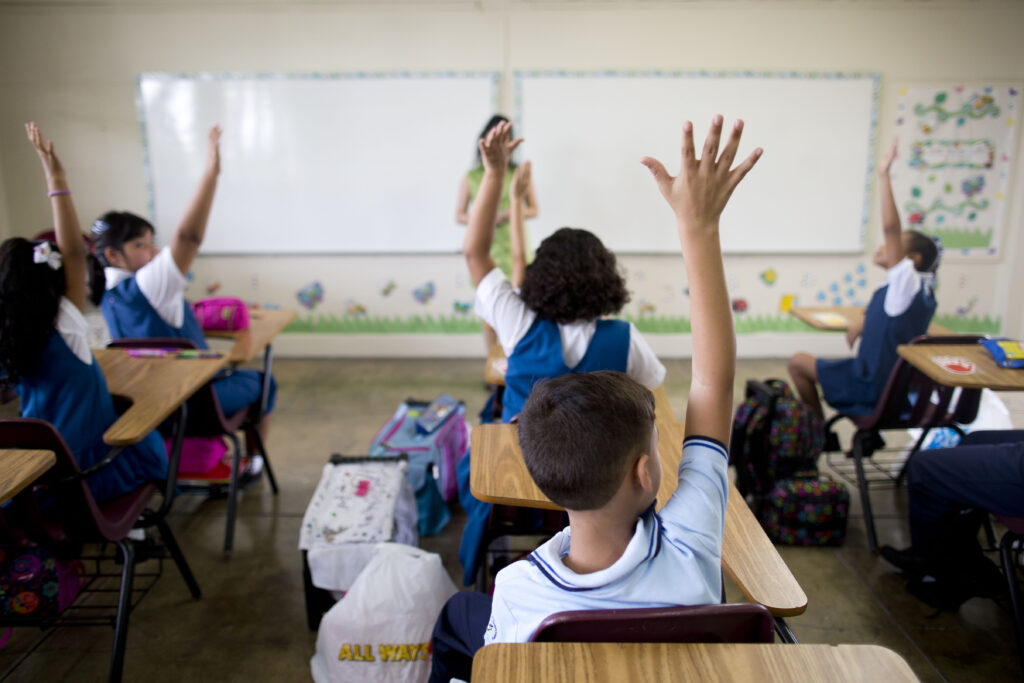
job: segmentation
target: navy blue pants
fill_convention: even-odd
[[[1024,517],[1024,430],[977,431],[967,435],[957,447],[920,451],[912,457],[908,471],[909,511],[912,546],[916,554],[930,564],[960,563],[982,554],[976,535],[986,512],[1015,517]]]
[[[490,618],[492,598],[486,594],[475,592],[464,591],[455,594],[446,602],[436,622],[432,638],[432,665],[430,683],[447,683],[454,677],[468,682],[471,678],[473,656],[483,645],[483,638]]]
[[[259,401],[262,389],[262,373],[255,370],[236,370],[229,374],[215,378],[213,382],[213,388],[217,396],[223,415],[229,416]],[[271,375],[268,396],[267,414],[272,412],[276,399],[276,379]]]

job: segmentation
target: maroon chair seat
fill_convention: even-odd
[[[196,437],[225,436],[231,440],[233,448],[233,459],[228,487],[228,508],[223,549],[225,557],[230,557],[233,547],[233,540],[237,509],[239,482],[242,466],[242,448],[236,432],[243,431],[247,439],[255,444],[263,458],[265,471],[274,494],[279,492],[266,449],[259,434],[258,425],[262,417],[256,404],[230,415],[225,415],[212,385],[208,383],[193,395],[188,403],[189,413],[185,429],[185,436]],[[164,348],[195,349],[196,345],[190,339],[173,338],[123,338],[112,340],[107,346],[114,348]],[[221,480],[201,483],[203,476],[189,476],[189,490],[199,488],[207,491],[222,488]]]
[[[46,548],[63,560],[78,556],[84,544],[110,541],[118,546],[123,563],[116,615],[111,619],[115,631],[109,674],[110,681],[121,681],[135,570],[134,547],[127,533],[133,528],[155,527],[163,543],[175,562],[193,597],[199,599],[201,592],[165,518],[176,486],[176,460],[166,482],[147,482],[128,494],[97,504],[85,480],[121,454],[121,449],[113,449],[106,460],[83,471],[60,434],[46,421],[30,418],[0,419],[0,448],[51,450],[56,456],[56,463],[28,487],[17,494],[3,512],[4,532],[12,532],[20,542],[30,542]],[[158,491],[164,495],[163,504],[155,511],[148,506]],[[3,625],[20,626],[40,624],[5,619]]]
[[[530,640],[534,642],[693,643],[772,643],[774,639],[772,615],[764,605],[743,603],[622,609],[565,611],[553,614],[544,619]]]
[[[849,420],[857,427],[852,439],[851,452],[854,462],[855,482],[858,488],[870,548],[877,553],[878,545],[869,492],[869,480],[865,474],[865,461],[871,458],[878,446],[880,431],[920,428],[922,432],[898,474],[889,478],[900,484],[904,476],[909,458],[920,449],[931,429],[942,427],[952,428],[962,435],[963,431],[959,425],[971,422],[976,418],[980,402],[980,390],[960,390],[937,383],[902,358],[898,357],[874,410],[870,415],[862,416],[839,413],[828,420],[825,432],[830,432],[834,424],[843,419]],[[917,337],[909,344],[976,344],[981,337],[974,335],[959,336]]]

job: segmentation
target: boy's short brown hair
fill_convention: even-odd
[[[648,450],[655,416],[653,395],[649,390],[623,373],[612,371],[569,374],[538,383],[533,389],[519,417],[519,441],[526,466],[541,491],[556,504],[571,510],[588,510],[600,508],[608,502],[619,488],[627,470],[641,454]]]

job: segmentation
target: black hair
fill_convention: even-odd
[[[481,131],[478,137],[478,141],[483,140],[489,131],[500,123],[507,122],[510,120],[505,116],[500,114],[494,114],[489,120]],[[477,166],[482,166],[482,158],[478,143],[475,149],[476,160]],[[513,163],[510,156],[509,161],[509,167],[513,168],[517,165]]]
[[[907,230],[906,233],[909,237],[908,253],[916,253],[920,255],[919,266],[917,270],[924,273],[935,272],[938,266],[939,249],[934,240],[930,237],[920,232],[913,230]]]
[[[87,256],[86,265],[88,288],[88,299],[94,306],[99,306],[102,300],[106,286],[106,281],[103,264],[100,259],[96,254],[90,252]]]
[[[145,219],[135,214],[129,212],[109,211],[96,220],[91,227],[93,238],[94,251],[103,266],[110,266],[104,253],[106,248],[110,247],[121,252],[125,243],[143,235],[147,230],[155,234],[155,227]]]
[[[630,299],[624,280],[618,269],[615,255],[593,234],[586,230],[571,228],[562,228],[543,240],[537,250],[533,262],[527,266],[520,294],[523,301],[540,316],[558,323],[567,323],[590,320],[605,315],[617,313]]]
[[[612,371],[602,371],[591,373],[569,374],[543,381],[535,385],[519,417],[519,440],[524,462],[535,483],[551,501],[570,510],[590,510],[602,507],[612,498],[638,457],[649,450],[655,413],[653,395],[649,390],[623,373]]]
[[[30,375],[34,372],[40,360],[42,352],[54,328],[60,301],[66,290],[65,273],[63,268],[55,270],[45,263],[34,263],[34,248],[44,242],[34,242],[17,237],[4,241],[0,248],[0,365],[7,373],[13,383],[20,377]],[[52,250],[59,251],[56,245],[50,244]]]

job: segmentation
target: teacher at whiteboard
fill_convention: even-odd
[[[515,181],[525,181],[525,192],[521,190],[515,194],[522,197],[522,218],[527,219],[537,217],[538,210],[533,183],[529,175],[529,164],[520,170],[510,157],[508,172],[506,173],[496,220],[494,237],[490,254],[516,290],[521,286],[525,266],[528,241],[524,226],[522,235],[513,242],[510,224],[510,189]],[[479,189],[484,170],[479,144],[491,129],[501,123],[508,121],[507,117],[495,114],[487,123],[479,135],[476,153],[476,164],[463,178],[459,186],[456,219],[459,224],[467,225],[470,207]],[[494,331],[484,322],[484,341],[488,350],[497,340]]]

